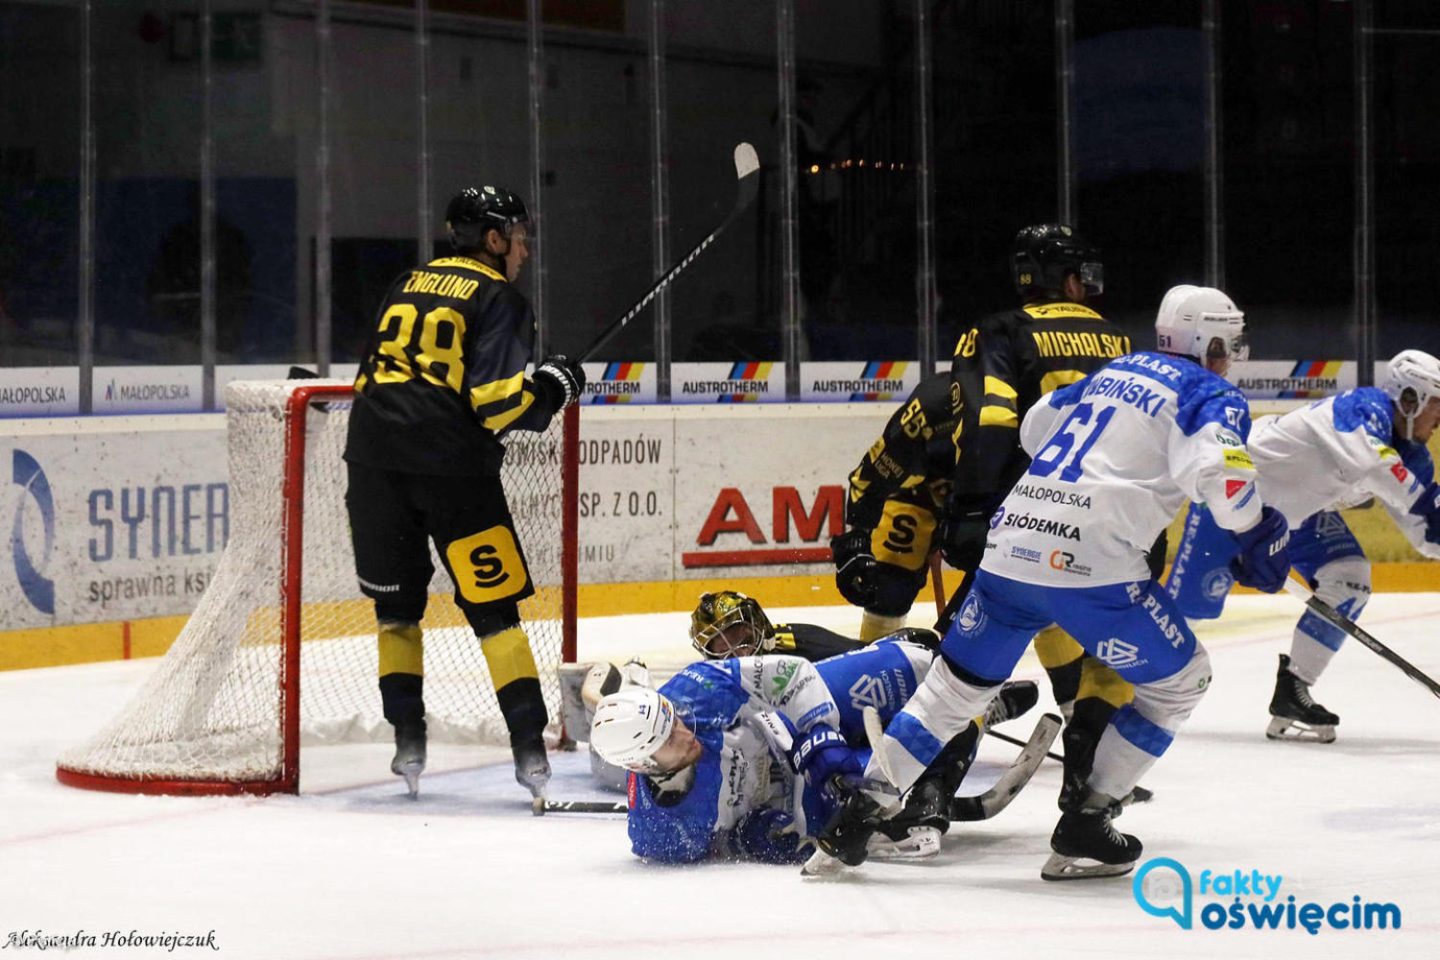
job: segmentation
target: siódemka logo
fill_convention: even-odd
[[[48,564],[53,550],[55,519],[53,498],[47,477],[37,461],[26,452],[15,448],[13,452],[13,481],[24,490],[17,502],[11,536],[11,548],[18,581],[27,600],[39,611],[46,614],[54,615],[54,583],[41,572]],[[43,531],[43,552],[38,565],[33,562],[28,551],[25,538],[27,507],[32,498],[38,510]]]
[[[1295,895],[1280,896],[1285,877],[1255,869],[1201,870],[1196,883],[1188,869],[1173,858],[1163,857],[1147,860],[1134,875],[1132,890],[1135,901],[1149,915],[1173,920],[1182,930],[1193,930],[1198,898],[1210,898],[1199,903],[1198,916],[1202,928],[1213,931],[1225,929],[1286,930],[1302,929],[1314,937],[1324,930],[1401,929],[1401,909],[1397,904],[1365,901],[1356,893],[1350,900],[1330,903],[1299,902]]]

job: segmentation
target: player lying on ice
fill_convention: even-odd
[[[1261,499],[1284,515],[1291,528],[1290,561],[1320,599],[1352,620],[1358,620],[1371,594],[1370,563],[1338,509],[1378,498],[1415,549],[1429,558],[1440,559],[1440,490],[1436,489],[1433,462],[1426,445],[1440,420],[1440,359],[1418,350],[1405,350],[1391,359],[1382,386],[1353,389],[1281,416],[1257,419],[1247,447],[1258,471],[1257,488]],[[1310,691],[1346,638],[1340,629],[1307,610],[1295,626],[1290,655],[1281,654],[1276,686],[1270,705],[1269,738],[1333,742],[1339,717],[1311,699]],[[1192,505],[1166,589],[1188,619],[1218,618],[1233,580],[1228,566],[1236,547],[1203,505]]]
[[[1149,575],[1144,554],[1187,499],[1207,503],[1217,523],[1237,539],[1236,579],[1271,593],[1281,588],[1289,567],[1284,516],[1261,501],[1246,445],[1250,424],[1245,397],[1223,379],[1233,359],[1243,357],[1243,313],[1218,289],[1193,288],[1164,300],[1156,322],[1159,351],[1124,355],[1030,408],[1021,428],[1021,442],[1033,458],[1024,482],[1046,495],[1027,499],[1011,493],[991,518],[991,532],[975,583],[941,644],[941,654],[914,697],[887,724],[865,774],[907,792],[920,779],[948,741],[988,707],[1036,632],[1054,622],[1136,687],[1133,702],[1114,712],[1096,750],[1085,790],[1069,798],[1051,838],[1052,856],[1041,871],[1045,879],[1119,875],[1131,871],[1143,845],[1110,825],[1119,802],[1165,751],[1211,681],[1208,658],[1170,597]],[[821,834],[815,868],[865,860],[867,837],[898,804],[866,790],[847,797],[844,813]]]
[[[745,656],[699,662],[684,668],[657,690],[630,685],[599,700],[590,729],[590,744],[607,762],[628,769],[629,833],[635,855],[660,862],[694,862],[715,856],[774,862],[801,862],[811,853],[812,836],[834,816],[847,794],[834,781],[859,775],[869,751],[860,709],[868,704],[888,719],[910,697],[931,667],[934,650],[906,640],[886,638],[856,651],[815,663],[790,655]],[[970,722],[956,732],[909,806],[866,843],[877,856],[919,858],[939,851],[939,837],[951,819],[978,819],[996,812],[966,799],[951,801],[974,756],[981,724]],[[1019,715],[1037,700],[1034,684],[1014,684],[1001,694],[986,721],[995,724]],[[1043,728],[1049,735],[1009,796],[1028,778],[1059,726],[1052,721]]]

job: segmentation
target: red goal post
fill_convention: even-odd
[[[377,688],[374,612],[356,583],[345,505],[344,439],[354,392],[347,381],[239,381],[226,387],[226,424],[230,482],[230,538],[210,583],[177,640],[127,707],[89,741],[66,752],[57,763],[57,778],[68,786],[148,794],[263,794],[299,791],[301,745],[389,740]],[[507,436],[502,481],[537,593],[520,606],[555,730],[561,713],[557,666],[575,659],[578,497],[578,406],[570,406],[543,434],[516,432]],[[506,744],[507,735],[479,643],[451,599],[452,586],[432,547],[433,576],[424,626],[427,718],[432,741]]]

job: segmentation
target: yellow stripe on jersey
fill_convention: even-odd
[[[501,413],[482,419],[482,425],[487,429],[495,433],[501,432],[526,411],[535,400],[535,395],[528,391],[524,391],[521,396],[520,402],[515,406]]]
[[[984,391],[987,396],[995,396],[1011,400],[1018,399],[1018,394],[1014,387],[1001,379],[987,375],[984,379]]]
[[[1098,320],[1104,320],[1102,316],[1087,307],[1071,302],[1056,302],[1047,304],[1030,304],[1023,307],[1024,312],[1030,316],[1039,319],[1048,319],[1068,317]]]
[[[438,267],[447,267],[471,270],[482,274],[494,280],[507,282],[505,276],[482,262],[466,257],[447,257],[433,261],[427,266]]]
[[[479,411],[481,407],[498,402],[502,402],[523,389],[524,374],[522,370],[510,377],[472,388],[470,392],[470,402],[473,410]]]
[[[1019,419],[1016,411],[999,406],[986,406],[980,411],[979,420],[979,426],[997,426],[1015,428],[1019,428]]]

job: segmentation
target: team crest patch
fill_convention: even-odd
[[[1222,600],[1228,593],[1234,581],[1233,577],[1225,568],[1208,573],[1202,580],[1202,593],[1208,599],[1214,601]]]
[[[986,622],[986,617],[980,599],[976,593],[972,591],[962,605],[957,619],[961,628],[967,632],[974,632],[980,630]]]

